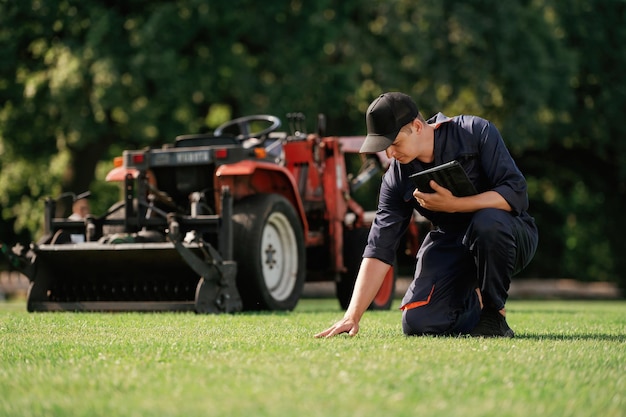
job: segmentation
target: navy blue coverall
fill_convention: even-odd
[[[504,308],[512,276],[525,267],[533,257],[538,243],[538,232],[533,218],[527,213],[528,201],[526,180],[516,165],[495,126],[487,120],[474,116],[463,115],[449,118],[439,113],[427,121],[435,125],[434,148],[434,161],[429,165],[416,160],[403,165],[394,160],[383,177],[376,216],[369,235],[364,257],[376,258],[388,264],[393,264],[398,243],[412,218],[414,209],[432,222],[432,229],[425,238],[418,252],[414,278],[402,301],[404,333],[408,335],[437,334],[467,334],[478,324],[481,310],[476,288],[481,290],[484,307],[499,310]],[[511,206],[512,212],[496,209],[483,209],[473,213],[446,213],[429,211],[420,206],[412,194],[415,188],[408,175],[456,159],[463,167],[479,193],[490,190],[498,192]]]

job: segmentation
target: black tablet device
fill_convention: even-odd
[[[450,190],[452,194],[458,197],[462,197],[477,194],[476,189],[469,179],[464,169],[456,160],[452,161],[408,176],[410,177],[420,192],[432,193],[435,191],[429,186],[430,180],[434,180],[438,184]]]

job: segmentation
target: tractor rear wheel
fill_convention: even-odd
[[[292,205],[284,197],[273,194],[260,194],[244,198],[233,206],[233,220],[234,258],[237,263],[237,286],[241,296],[244,310],[292,310],[297,305],[304,286],[306,271],[304,237],[301,223]]]
[[[346,271],[340,275],[340,279],[336,284],[336,292],[339,303],[344,310],[348,307],[354,288],[355,283],[362,259],[364,249],[367,244],[367,240],[369,229],[365,228],[357,228],[352,230],[345,230],[344,235],[344,249],[343,254]],[[395,293],[396,280],[397,276],[395,267],[389,270],[376,296],[370,305],[368,310],[386,310],[390,309]]]

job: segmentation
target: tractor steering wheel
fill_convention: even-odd
[[[215,129],[214,134],[216,136],[220,136],[229,128],[236,125],[239,131],[237,138],[238,140],[243,141],[252,138],[257,138],[262,141],[263,141],[268,134],[274,131],[281,126],[281,122],[278,117],[271,115],[252,115],[234,119],[222,124]],[[270,123],[270,126],[258,132],[250,132],[252,122],[261,122]]]

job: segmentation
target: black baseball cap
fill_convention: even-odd
[[[390,92],[382,94],[369,105],[366,115],[367,136],[363,144],[360,149],[360,153],[374,153],[384,150],[393,143],[401,128],[415,119],[418,114],[418,110],[417,106],[411,97],[405,94],[398,92]]]

